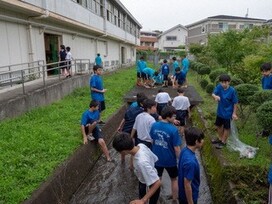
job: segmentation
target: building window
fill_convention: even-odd
[[[223,29],[221,30],[226,31],[228,30],[228,23],[219,23],[218,25],[219,29]]]
[[[177,39],[177,37],[175,36],[166,36],[166,41],[176,41]]]
[[[205,33],[206,31],[205,26],[202,26],[201,29],[201,33]]]

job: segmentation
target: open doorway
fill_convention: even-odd
[[[61,43],[62,37],[58,35],[51,34],[45,33],[44,36],[45,50],[45,54],[46,64],[57,62],[58,62],[59,60],[58,54],[60,45]],[[47,73],[49,75],[58,74],[58,70],[48,70]],[[53,68],[58,66],[58,64],[56,63],[55,65],[49,66],[48,65],[47,69]]]
[[[121,47],[121,64],[125,64],[126,62],[126,48],[125,47]]]

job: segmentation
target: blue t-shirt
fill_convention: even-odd
[[[179,170],[178,177],[179,195],[179,199],[186,201],[187,201],[184,185],[184,178],[185,178],[191,181],[191,184],[193,201],[196,202],[198,198],[199,193],[200,179],[200,171],[199,164],[197,160],[194,152],[192,151],[186,146],[181,152],[179,160],[178,168]]]
[[[137,106],[135,107],[130,107],[126,112],[124,117],[125,121],[122,129],[123,132],[126,132],[130,134],[132,129],[137,115],[143,112],[144,111],[142,107]]]
[[[186,75],[185,74],[183,71],[181,71],[178,73],[176,72],[174,76],[178,82],[178,84],[183,84],[185,80]]]
[[[90,86],[91,88],[95,88],[99,90],[103,90],[104,89],[103,86],[103,82],[101,76],[100,76],[96,74],[94,74],[90,79]],[[104,101],[104,93],[97,92],[95,91],[91,91],[91,97],[93,100],[100,101]]]
[[[178,66],[179,68],[179,65],[177,61],[174,61],[172,67],[172,75],[176,74],[175,73],[175,70]]]
[[[169,73],[170,69],[168,64],[164,63],[161,67],[161,71],[162,75],[169,75]]]
[[[270,76],[263,76],[261,81],[262,85],[262,88],[265,90],[272,90],[272,74],[268,75]]]
[[[143,70],[143,69],[147,67],[146,62],[143,60],[138,60],[137,63],[137,72],[142,72]]]
[[[156,82],[154,83],[161,84],[163,83],[163,76],[160,74],[159,73],[156,77],[155,75],[151,78]]]
[[[102,60],[100,56],[97,56],[95,59],[95,64],[101,66],[102,66]]]
[[[159,167],[172,167],[177,165],[176,155],[174,147],[176,146],[180,146],[182,142],[177,127],[170,123],[160,121],[154,123],[151,128],[150,133],[151,138],[153,139],[152,152],[159,158],[155,165]]]
[[[87,126],[85,125],[90,124],[91,124],[95,121],[99,120],[99,118],[100,114],[98,110],[96,110],[92,112],[90,110],[86,110],[82,115],[81,121],[81,125]]]
[[[154,75],[155,72],[156,71],[151,68],[147,68],[149,67],[145,68],[141,71],[151,77]]]
[[[224,119],[232,119],[232,115],[234,110],[234,105],[238,103],[238,99],[237,94],[235,90],[232,86],[229,86],[229,88],[225,90],[224,89],[221,84],[218,84],[215,88],[213,92],[216,95],[220,97],[220,101],[218,101],[217,112],[217,116],[218,116]]]
[[[272,184],[272,165],[270,165],[270,167],[268,177],[268,181],[271,186]]]
[[[189,64],[190,64],[188,59],[186,58],[185,57],[182,61],[181,66],[182,64],[182,70],[185,74],[186,75],[189,69]]]

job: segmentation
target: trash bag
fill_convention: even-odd
[[[257,152],[258,148],[250,146],[240,141],[238,137],[238,131],[234,122],[235,121],[231,121],[231,124],[230,135],[228,139],[227,147],[231,150],[234,151],[238,151],[240,154],[240,158],[250,158],[250,159],[255,157]]]

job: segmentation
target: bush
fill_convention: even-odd
[[[222,69],[217,69],[212,71],[209,75],[209,77],[212,83],[215,83],[217,77],[218,77],[223,74],[227,74],[227,71],[225,69],[221,68]]]
[[[250,84],[240,84],[235,87],[237,91],[238,95],[239,103],[242,105],[249,105],[250,103],[250,96],[252,96],[259,90],[258,86]]]
[[[206,65],[203,66],[198,69],[198,74],[201,75],[209,75],[211,71],[210,67]]]
[[[272,134],[272,105],[272,101],[268,101],[264,103],[257,109],[256,118],[257,116],[257,122],[264,130],[269,131],[269,134]]]
[[[253,109],[256,109],[264,103],[264,102],[272,100],[272,90],[263,90],[256,92],[254,95],[250,96],[249,101],[250,101],[250,105],[251,105]]]
[[[206,91],[208,94],[212,94],[214,89],[214,85],[212,84],[208,84],[206,87]]]
[[[199,69],[205,65],[203,64],[198,62],[196,66],[196,70],[194,70],[198,72],[198,70],[201,70]]]
[[[199,83],[203,90],[204,89],[207,87],[207,86],[209,82],[207,81],[209,80],[203,79],[199,82]]]
[[[244,83],[243,80],[237,77],[231,77],[231,80],[230,85],[232,86],[236,86],[240,84],[243,84]]]
[[[197,70],[196,65],[199,63],[195,61],[190,61],[190,69],[194,70],[195,72]]]

